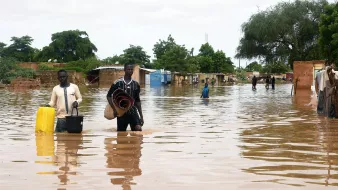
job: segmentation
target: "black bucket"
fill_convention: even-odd
[[[67,132],[70,133],[81,133],[83,128],[83,116],[79,116],[78,114],[78,110],[77,108],[73,108],[70,116],[66,116],[66,122]],[[77,113],[77,115],[75,116],[73,116],[73,110],[76,109]]]

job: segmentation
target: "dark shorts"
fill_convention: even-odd
[[[133,106],[132,108],[121,117],[118,117],[117,120],[117,131],[126,131],[128,126],[129,123],[132,131],[137,131],[136,127],[137,125],[142,126],[141,121],[137,108]]]
[[[66,123],[66,119],[64,118],[57,118],[57,123],[56,125],[55,132],[66,132],[67,130]]]
[[[324,97],[324,93],[323,91],[319,91],[318,97],[317,112],[319,114],[324,114],[324,108],[325,102]]]

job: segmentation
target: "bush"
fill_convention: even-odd
[[[49,65],[46,63],[40,63],[38,66],[38,70],[43,71],[50,70],[54,70],[54,67],[50,65]]]
[[[16,60],[12,58],[6,58],[2,57],[4,58],[0,58],[0,81],[1,81],[6,84],[9,84],[11,81],[12,80],[18,77],[30,78],[34,78],[36,76],[34,70],[29,68],[22,68],[18,66]]]
[[[244,69],[240,69],[236,70],[236,78],[239,80],[243,81],[247,81],[246,72]]]
[[[90,59],[74,61],[70,62],[67,63],[64,69],[69,70],[77,70],[75,71],[80,72],[87,73],[93,69],[94,69],[102,65],[102,62],[98,60],[95,58],[90,58]]]
[[[36,77],[36,73],[34,69],[28,68],[18,68],[15,73],[16,78],[17,77],[30,78],[34,78]]]

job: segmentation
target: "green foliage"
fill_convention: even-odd
[[[216,51],[212,57],[213,63],[213,73],[232,73],[234,70],[233,64],[230,58],[226,56],[224,52],[218,50],[217,53]]]
[[[47,63],[39,63],[38,68],[39,71],[54,70],[54,67],[51,65]]]
[[[35,51],[34,48],[31,47],[31,43],[33,42],[33,38],[29,36],[23,36],[21,37],[12,37],[11,40],[12,44],[11,44],[7,47],[4,46],[7,44],[1,43],[0,46],[0,56],[5,57],[11,57],[19,61],[25,62],[32,61],[33,61],[35,55]]]
[[[0,42],[0,57],[3,57],[4,56],[4,52],[6,45],[5,43]]]
[[[267,73],[278,73],[280,74],[285,73],[291,70],[289,66],[284,63],[280,62],[275,62],[273,63],[265,64],[263,68],[262,72]]]
[[[189,55],[186,60],[186,62],[184,70],[188,73],[195,73],[199,72],[200,68],[199,63],[199,57],[197,56],[193,56]]]
[[[246,73],[247,72],[243,69],[237,69],[236,72],[236,77],[238,80],[245,81],[247,80]]]
[[[245,70],[248,72],[254,72],[254,71],[258,72],[262,72],[263,68],[262,65],[255,61],[246,66]]]
[[[322,58],[317,41],[319,34],[319,21],[320,15],[323,11],[324,6],[328,4],[326,0],[312,1],[306,1],[297,0],[293,2],[282,2],[273,7],[259,13],[252,15],[248,22],[247,22],[242,25],[242,30],[244,34],[237,49],[237,53],[236,57],[241,58],[246,58],[250,59],[255,58],[263,59],[267,63],[279,61],[287,61],[292,68],[293,60],[307,60],[320,59]]]
[[[159,69],[164,69],[172,71],[186,71],[186,59],[188,55],[188,51],[187,50],[184,46],[177,45],[170,47],[170,49],[166,50],[165,51],[165,52],[161,57],[159,60],[158,58],[155,64],[158,70]]]
[[[14,70],[16,69],[16,63],[15,59],[11,58],[0,58],[0,81],[2,81],[4,83],[10,83],[10,82],[14,77],[15,79],[15,74]]]
[[[15,77],[31,78],[35,78],[36,74],[35,70],[30,68],[23,68],[17,67]]]
[[[230,73],[234,72],[234,67],[230,57],[226,57],[225,53],[224,52],[219,50],[215,52],[212,46],[208,43],[204,44],[202,44],[199,50],[199,55],[198,53],[199,59],[200,71],[206,73]]]
[[[68,62],[80,60],[85,60],[90,58],[95,57],[95,52],[97,52],[97,48],[90,40],[87,33],[85,31],[75,30],[69,30],[52,34],[52,42],[46,48],[45,46],[36,58],[40,61],[48,61],[49,59],[53,60],[55,59],[59,62]]]
[[[117,55],[112,56],[114,57],[108,57],[100,61],[103,62],[101,63],[108,65],[121,64],[121,62],[123,62],[121,57]]]
[[[337,66],[338,64],[338,3],[337,3],[335,4],[326,5],[323,13],[320,18],[320,25],[319,29],[320,33],[319,42],[322,52],[325,56],[330,64],[331,63],[335,62]]]
[[[146,54],[146,53],[141,46],[138,46],[130,45],[130,47],[124,50],[124,53],[120,56],[121,58],[121,62],[125,63],[126,62],[133,62],[137,64],[143,65],[150,62],[149,60],[150,56]]]
[[[206,44],[202,44],[199,50],[199,55],[205,57],[212,57],[214,54],[215,53],[213,47],[208,43],[204,43]]]
[[[158,59],[160,59],[166,52],[167,51],[171,49],[173,47],[177,45],[174,39],[170,34],[167,39],[167,41],[161,40],[161,39],[155,44],[153,49],[155,57]]]
[[[199,56],[199,62],[200,68],[200,72],[205,73],[207,73],[212,72],[213,68],[213,61],[211,56]]]
[[[17,64],[16,60],[14,58],[0,57],[0,81],[2,81],[4,83],[11,83],[9,82],[17,77],[20,77],[31,78],[35,77],[35,71],[32,69],[20,68]]]
[[[99,60],[95,58],[90,58],[90,59],[74,61],[70,62],[67,63],[64,69],[69,70],[74,70],[78,72],[80,72],[87,73],[93,69],[94,69],[102,65],[102,62]]]
[[[166,69],[172,71],[177,71],[190,73],[203,72],[208,73],[212,72],[217,73],[232,73],[234,70],[233,64],[230,58],[226,56],[223,51],[215,51],[211,45],[207,43],[202,45],[197,56],[193,56],[193,47],[189,52],[184,45],[178,45],[170,34],[166,41],[161,40],[154,45],[154,53],[157,59],[154,62],[154,68],[161,69]]]

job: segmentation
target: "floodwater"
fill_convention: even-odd
[[[338,189],[338,121],[317,116],[314,108],[304,105],[310,102],[312,91],[298,91],[296,96],[291,97],[291,85],[276,85],[276,90],[266,90],[263,85],[258,85],[257,91],[251,91],[251,85],[239,85],[210,88],[210,101],[199,99],[202,87],[182,87],[142,88],[141,97],[145,121],[143,132],[133,133],[116,133],[116,120],[108,121],[103,116],[106,100],[107,88],[80,88],[85,100],[80,105],[80,113],[84,115],[84,133],[76,135],[65,134],[47,135],[35,135],[35,115],[39,105],[45,104],[49,101],[51,89],[20,91],[0,89],[0,189],[148,189],[152,190],[181,189],[320,189]]]

